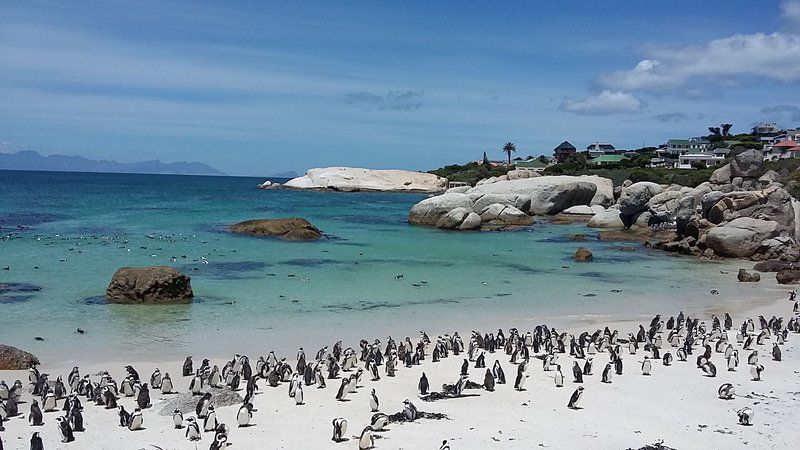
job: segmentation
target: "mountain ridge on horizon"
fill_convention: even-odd
[[[44,156],[33,150],[23,150],[13,153],[0,153],[0,170],[58,171],[71,172],[126,173],[151,174],[198,175],[226,175],[226,174],[202,162],[182,162],[164,163],[157,159],[153,160],[130,163],[124,163],[111,160],[97,160],[80,156],[76,156],[56,154]]]

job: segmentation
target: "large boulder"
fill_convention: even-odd
[[[532,217],[519,210],[513,206],[495,203],[490,205],[481,212],[480,219],[486,224],[493,226],[521,226],[530,225],[533,221]]]
[[[778,236],[780,232],[780,225],[774,221],[757,219],[748,217],[742,217],[731,221],[723,226],[718,226],[710,229],[705,236],[705,244],[717,254],[723,256],[745,258],[752,256],[757,252],[762,241]]]
[[[743,269],[739,269],[737,276],[739,282],[760,282],[760,273],[750,273],[746,271],[748,270]]]
[[[634,184],[623,190],[619,200],[620,213],[626,216],[632,216],[646,210],[649,201],[654,196],[662,191],[662,187],[656,183],[648,182],[639,182]]]
[[[401,170],[379,170],[345,167],[310,168],[304,176],[298,177],[286,182],[283,186],[287,188],[300,189],[347,191],[376,191],[399,192],[424,192],[429,193],[444,192],[449,184],[447,179],[433,174]]]
[[[795,266],[795,263],[789,261],[775,260],[765,260],[767,261],[762,261],[754,265],[753,269],[760,272],[778,272],[783,270],[800,268],[800,266]]]
[[[177,270],[171,267],[161,266],[151,267],[123,267],[117,270],[107,288],[106,295],[107,300],[112,303],[162,303],[189,302],[194,296],[190,283],[191,278],[182,274]]]
[[[258,219],[245,221],[235,224],[230,227],[231,232],[251,235],[256,236],[264,236],[275,237],[290,240],[312,240],[319,239],[322,235],[321,231],[305,219],[293,217],[294,218],[264,219]]]
[[[732,176],[731,173],[731,164],[726,164],[721,167],[715,170],[712,174],[709,180],[712,184],[718,185],[731,183]]]
[[[442,217],[449,212],[457,208],[464,208],[472,210],[472,200],[466,194],[460,193],[447,193],[440,195],[425,199],[413,206],[409,213],[408,222],[413,224],[435,226]]]
[[[514,194],[488,194],[477,192],[467,194],[472,202],[472,210],[478,214],[481,215],[485,209],[494,204],[499,204],[511,206],[525,213],[530,212],[531,203],[531,199],[528,195]]]
[[[763,152],[759,150],[750,149],[736,155],[730,165],[731,173],[731,177],[754,178],[758,178],[764,173]]]
[[[606,210],[606,208],[600,205],[595,205],[591,206],[587,205],[578,205],[565,209],[561,214],[593,216]]]
[[[624,224],[618,209],[609,209],[593,215],[587,224],[587,227],[594,228],[617,229],[624,228]]]
[[[692,220],[696,218],[696,210],[695,206],[696,198],[694,194],[690,194],[682,196],[678,199],[675,212],[676,230],[679,236],[685,236],[687,232],[687,227]],[[698,238],[698,236],[693,236],[694,238]]]
[[[40,362],[37,357],[30,353],[11,346],[0,344],[0,370],[26,370],[41,363]]]
[[[800,270],[796,269],[786,269],[780,271],[776,273],[776,279],[779,284],[796,284],[800,279]]]
[[[472,230],[480,228],[481,224],[481,217],[479,216],[470,209],[462,207],[458,207],[450,211],[441,217],[436,223],[436,227],[444,229],[457,230]]]
[[[509,195],[513,194],[524,195],[531,199],[530,212],[534,214],[556,214],[572,206],[579,205],[590,205],[597,191],[597,187],[595,177],[555,176],[543,176],[534,178],[500,181],[479,185],[470,190],[468,194],[480,193],[485,194],[504,194]]]
[[[759,191],[735,191],[719,195],[719,200],[707,210],[706,215],[709,221],[716,224],[742,217],[749,217],[777,221],[781,226],[783,231],[790,235],[795,235],[795,212],[791,195],[782,187],[775,185]],[[711,199],[712,195],[708,194],[704,197],[704,204],[706,198]]]

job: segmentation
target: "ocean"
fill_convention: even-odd
[[[702,308],[720,300],[709,293],[712,288],[734,303],[747,301],[752,292],[722,273],[733,269],[732,263],[709,263],[648,250],[634,243],[635,252],[619,243],[599,241],[582,225],[555,225],[544,220],[527,229],[507,232],[448,232],[406,224],[409,207],[425,197],[419,194],[322,192],[256,189],[262,178],[0,171],[0,267],[0,316],[0,343],[22,347],[48,362],[119,360],[132,357],[148,360],[178,360],[192,353],[195,357],[228,356],[238,349],[265,354],[274,347],[291,353],[297,344],[332,345],[335,340],[413,335],[423,328],[434,334],[479,327],[486,332],[497,328],[608,317],[645,315],[657,311]],[[163,306],[114,305],[104,302],[105,288],[119,266],[170,265],[191,276],[196,299],[192,304]],[[294,242],[234,235],[226,230],[230,224],[250,218],[305,217],[326,234],[319,242]],[[578,246],[586,246],[595,254],[594,262],[578,263],[571,258]],[[590,238],[584,242],[571,241],[567,236],[582,232]]]

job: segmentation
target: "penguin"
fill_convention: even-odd
[[[643,375],[647,376],[651,375],[652,366],[652,362],[650,361],[649,356],[645,356],[641,366],[642,372]]]
[[[418,385],[418,389],[421,395],[427,395],[429,390],[429,383],[425,373],[423,372],[420,378]]]
[[[702,367],[702,369],[707,377],[716,377],[717,370],[715,365],[709,360]]]
[[[374,442],[374,439],[372,435],[373,430],[371,426],[366,426],[363,430],[359,438],[358,446],[359,450],[364,450],[368,449],[372,447]]]
[[[289,390],[288,394],[290,398],[294,397],[297,390],[297,388],[301,382],[300,381],[300,375],[296,373],[292,377],[289,384]]]
[[[672,354],[669,352],[665,352],[665,353],[662,360],[664,366],[669,366],[672,364],[673,358]]]
[[[606,364],[606,365],[602,373],[602,377],[601,381],[604,383],[611,383],[612,369],[612,368],[611,364]]]
[[[416,407],[407,399],[403,401],[404,407],[403,413],[406,420],[409,421],[415,421],[418,415],[418,411]]]
[[[207,413],[204,418],[203,427],[203,431],[208,432],[215,431],[218,425],[218,422],[216,418],[216,414],[213,405],[209,405]]]
[[[31,437],[30,442],[30,450],[44,450],[44,448],[42,440],[40,436],[39,437],[39,432],[34,432]]]
[[[131,431],[137,431],[143,429],[143,417],[140,408],[135,408],[134,412],[131,414],[129,423],[128,424],[128,429]]]
[[[735,371],[738,365],[739,361],[738,355],[738,351],[734,350],[727,358],[727,363],[728,371]]]
[[[781,351],[777,342],[773,344],[772,352],[773,360],[777,361],[781,361]]]
[[[576,383],[583,383],[583,373],[578,361],[574,361],[573,368],[572,367],[573,377],[573,382]]]
[[[221,436],[215,436],[215,438],[210,447],[209,450],[221,450],[227,447],[227,436],[223,435],[219,435]]]
[[[146,383],[141,386],[141,387],[137,396],[137,403],[140,409],[147,409],[150,405],[150,398],[148,384]]]
[[[333,429],[333,433],[332,440],[337,443],[342,442],[346,433],[348,422],[343,418],[336,418],[332,420]]]
[[[237,421],[238,427],[246,427],[250,425],[250,421],[252,417],[252,413],[253,407],[252,403],[244,403],[239,409],[237,413]]]
[[[490,369],[486,369],[486,371],[484,379],[484,388],[485,390],[490,392],[494,391],[495,385],[495,379]]]
[[[183,428],[183,416],[182,412],[178,409],[175,409],[173,413],[173,421],[174,427],[175,429],[179,429]]]
[[[514,388],[519,391],[524,390],[524,384],[527,377],[526,369],[526,364],[523,360],[518,366],[517,375],[515,382]]]
[[[129,377],[127,377],[120,383],[120,392],[126,397],[130,397],[134,396],[133,380]]]
[[[69,413],[69,421],[72,428],[74,432],[83,432],[85,431],[82,414],[80,408],[74,406]]]
[[[743,408],[743,409],[736,411],[739,420],[739,424],[746,426],[752,425],[752,420],[754,415],[754,411],[748,407]]]
[[[160,370],[156,367],[154,371],[151,375],[150,380],[150,386],[154,389],[161,389],[162,377]]]
[[[372,427],[374,431],[384,431],[386,426],[389,424],[389,418],[386,414],[382,413],[377,413],[372,415],[371,420],[370,426]]]
[[[199,429],[199,426],[194,417],[190,417],[186,420],[188,421],[185,435],[190,441],[194,441],[201,440],[202,436]]]
[[[130,415],[124,408],[122,405],[120,405],[118,414],[119,418],[119,423],[121,427],[126,427],[129,425],[131,416]]]
[[[169,373],[165,373],[161,381],[160,389],[161,389],[162,394],[169,394],[173,393],[173,384],[171,379],[169,375]]]
[[[461,367],[461,371],[460,375],[467,375],[468,373],[469,364],[467,359],[466,358],[462,360],[464,361],[463,362]]]
[[[189,386],[190,392],[194,395],[200,395],[203,385],[203,381],[199,370],[192,379]]]
[[[32,426],[43,426],[42,416],[42,412],[38,404],[37,400],[33,399],[31,403],[30,410],[29,418],[28,419]]]
[[[198,419],[204,419],[206,416],[211,406],[211,399],[212,395],[210,392],[204,394],[197,403],[195,411]]]
[[[758,363],[758,352],[759,351],[755,350],[748,356],[748,364],[750,365],[754,365]]]
[[[371,391],[370,396],[370,400],[369,398],[370,404],[371,412],[377,412],[379,409],[379,401],[377,397],[374,387]]]
[[[56,410],[56,398],[54,393],[48,392],[45,397],[43,401],[42,408],[44,412],[51,412]]]
[[[58,424],[62,439],[61,440],[62,443],[66,443],[73,442],[74,438],[73,431],[69,424],[68,420],[64,417],[57,417],[57,424]]]
[[[302,383],[298,383],[297,389],[295,393],[294,400],[295,398],[296,405],[303,405],[304,399],[304,394],[303,390]]]
[[[734,398],[735,392],[734,386],[730,383],[724,383],[719,387],[718,392],[718,398],[725,400],[730,400]]]
[[[622,375],[623,373],[623,365],[622,358],[618,357],[614,360],[614,368],[616,375]]]
[[[583,371],[583,375],[587,376],[591,376],[592,374],[593,358],[587,358],[587,359],[584,365]]]
[[[183,368],[183,376],[186,377],[190,376],[194,373],[192,360],[192,356],[187,356],[186,360],[184,361]]]
[[[762,373],[764,369],[763,365],[757,364],[753,364],[751,367],[751,371],[750,371],[752,378],[753,381],[761,381],[761,373]]]
[[[562,373],[560,365],[556,365],[556,372],[554,376],[555,386],[558,387],[563,387],[564,379],[563,373]]]
[[[583,394],[584,390],[585,390],[583,386],[580,386],[573,392],[567,405],[569,409],[579,409],[578,404]]]
[[[686,361],[688,356],[686,350],[683,348],[679,348],[676,352],[679,361],[685,362]]]
[[[4,380],[0,380],[0,400],[7,401],[9,397],[9,389],[5,381]]]
[[[343,378],[341,382],[340,387],[337,393],[335,398],[340,401],[344,401],[346,397],[349,392],[349,378]]]

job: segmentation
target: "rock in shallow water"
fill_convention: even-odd
[[[112,303],[151,303],[149,304],[188,302],[194,297],[190,282],[191,278],[182,274],[177,270],[171,267],[161,266],[151,267],[123,267],[116,271],[106,291],[106,299]]]
[[[584,247],[580,247],[576,252],[573,258],[577,261],[581,261],[585,262],[592,261],[593,259],[593,255],[591,251]]]
[[[28,369],[34,365],[39,365],[40,363],[37,357],[30,353],[14,347],[0,344],[0,370],[24,370]]]
[[[321,231],[305,219],[301,218],[280,218],[278,219],[258,219],[245,221],[235,224],[230,227],[231,232],[251,235],[256,236],[267,236],[280,238],[290,240],[312,240],[319,239],[322,235]]]

